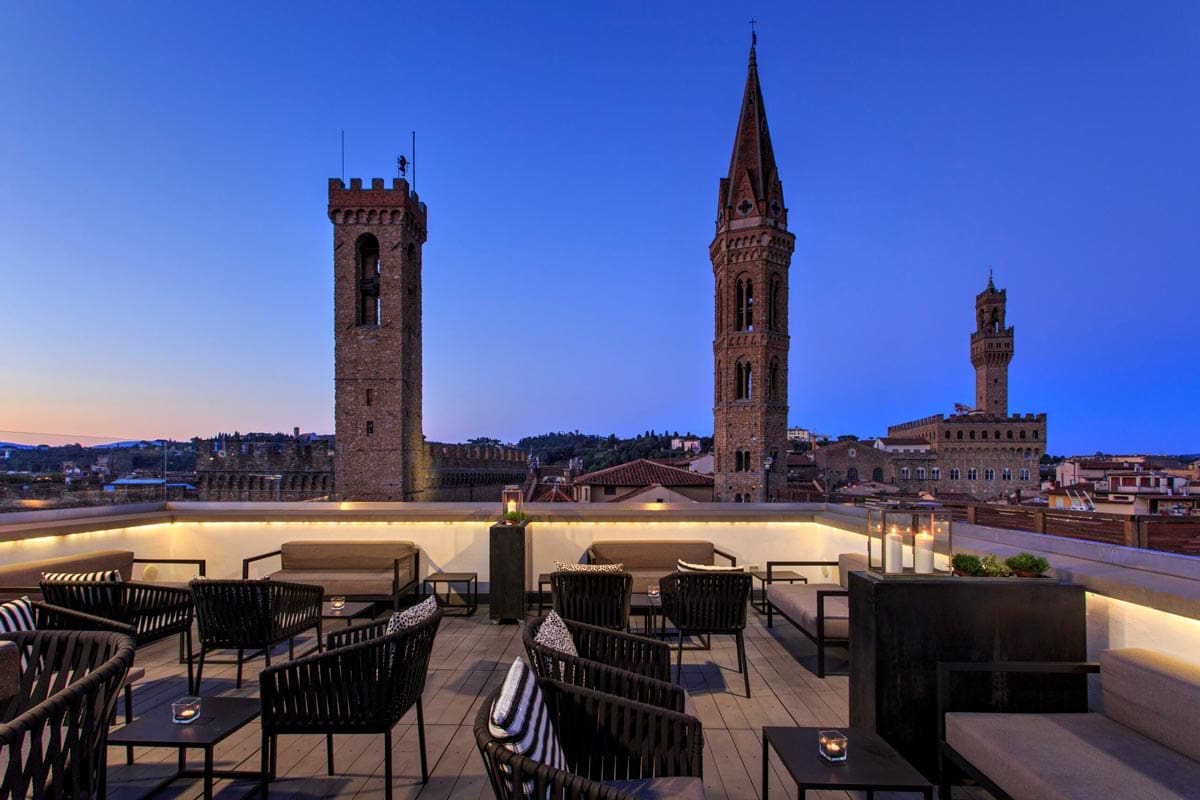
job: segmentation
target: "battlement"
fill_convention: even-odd
[[[330,178],[328,194],[331,219],[335,212],[353,212],[358,209],[384,208],[397,209],[403,208],[424,216],[427,208],[415,191],[411,190],[408,181],[403,178],[394,178],[390,187],[386,186],[383,178],[372,178],[370,188],[364,188],[362,178],[351,178],[349,190],[342,180],[337,178]]]

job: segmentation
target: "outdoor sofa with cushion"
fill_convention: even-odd
[[[411,541],[323,540],[319,541],[291,541],[282,543],[280,549],[243,560],[243,579],[250,578],[250,565],[254,562],[276,556],[280,557],[281,569],[264,576],[273,580],[321,585],[325,597],[342,596],[350,600],[391,602],[393,609],[399,608],[401,593],[412,590],[414,601],[419,599],[419,548]]]
[[[592,564],[622,564],[625,571],[632,575],[632,594],[643,594],[663,577],[676,571],[679,561],[704,565],[715,565],[715,555],[727,559],[731,565],[736,565],[736,557],[717,549],[712,542],[704,540],[599,540],[593,542],[586,552],[586,562]]]
[[[1027,663],[943,663],[939,665],[939,719],[944,720],[941,755],[982,784],[999,800],[1081,800],[1100,798],[1111,800],[1200,798],[1200,736],[1195,732],[1200,715],[1200,666],[1138,647],[1102,651],[1098,665],[1073,662]],[[1062,674],[1099,672],[1103,712],[1066,714],[946,712],[951,676],[962,672]],[[942,763],[941,798],[950,797],[949,765]]]
[[[817,676],[825,678],[825,651],[827,647],[849,647],[849,633],[848,576],[850,572],[868,569],[866,555],[846,553],[840,555],[837,561],[767,561],[767,627],[773,627],[773,614],[780,614],[817,645]],[[774,568],[786,566],[837,566],[839,583],[773,583],[771,579]]]
[[[26,595],[36,598],[40,597],[40,584],[43,573],[88,573],[118,570],[123,580],[135,581],[134,565],[182,564],[195,566],[194,574],[204,575],[206,562],[202,559],[181,559],[135,558],[133,550],[102,550],[18,563],[0,565],[0,598],[6,599]],[[140,582],[159,583],[163,586],[172,583],[147,580],[144,572]],[[174,585],[186,586],[186,580]]]

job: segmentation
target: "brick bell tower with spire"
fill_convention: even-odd
[[[788,274],[795,238],[787,229],[787,213],[768,128],[756,61],[756,39],[752,38],[747,77],[728,175],[720,181],[715,236],[709,248],[715,279],[714,394],[715,499],[719,502],[767,502],[778,499],[786,483],[788,355]]]
[[[976,409],[990,415],[1008,417],[1008,367],[1014,355],[1014,327],[1005,327],[1006,299],[1006,290],[996,290],[990,270],[987,288],[977,296],[975,304],[977,327],[971,336],[971,361],[976,371]]]

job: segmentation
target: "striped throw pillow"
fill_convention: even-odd
[[[0,604],[0,633],[5,633],[36,630],[32,604],[28,596]],[[28,655],[25,648],[21,648],[20,664],[23,673],[28,667]]]
[[[50,582],[118,582],[122,580],[118,569],[112,570],[77,573],[43,572],[42,580]]]
[[[736,566],[723,566],[691,563],[679,558],[676,567],[679,572],[734,572],[739,573],[745,571],[744,567]]]
[[[556,571],[569,572],[591,572],[614,573],[620,573],[625,571],[623,563],[603,564],[583,564],[572,562],[556,561],[554,562]]]
[[[489,717],[489,731],[506,748],[513,752],[560,770],[567,770],[565,756],[559,743],[534,674],[523,658],[517,658],[510,669]],[[523,786],[525,796],[532,800],[536,783],[529,779]],[[511,797],[511,786],[506,795]]]

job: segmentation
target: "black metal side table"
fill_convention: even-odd
[[[818,733],[824,728],[812,727],[767,727],[762,728],[762,800],[767,800],[770,771],[769,748],[773,748],[785,768],[797,785],[797,796],[802,800],[810,789],[848,790],[866,790],[868,800],[873,800],[875,791],[919,793],[928,800],[934,800],[934,787],[885,741],[873,732],[860,728],[842,728],[848,742],[846,760],[836,763],[827,762],[818,754]]]
[[[478,581],[476,572],[437,572],[429,575],[424,581],[424,593],[437,595],[437,584],[446,584],[445,596],[442,604],[447,610],[456,608],[464,610],[464,616],[470,616],[475,613],[478,603]],[[462,601],[453,601],[452,593],[455,584],[463,584],[458,594]]]

